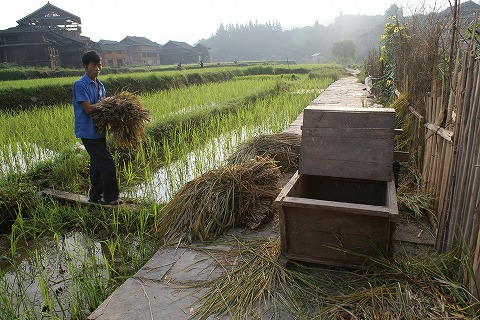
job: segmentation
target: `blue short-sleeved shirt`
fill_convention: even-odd
[[[93,118],[84,111],[80,103],[86,101],[87,101],[91,104],[97,103],[101,98],[105,96],[106,92],[103,84],[97,79],[98,89],[93,80],[92,80],[85,74],[84,76],[77,80],[75,82],[72,89],[75,121],[75,134],[77,138],[97,139],[105,137],[105,133],[98,133],[94,127]]]

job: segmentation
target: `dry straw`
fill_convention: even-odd
[[[198,300],[199,306],[194,312],[195,319],[340,319],[477,319],[478,300],[472,297],[466,288],[450,280],[461,262],[456,251],[443,255],[425,255],[416,257],[399,252],[394,261],[383,258],[372,258],[371,264],[367,270],[359,270],[300,264],[290,261],[287,268],[280,260],[280,237],[243,240],[236,238],[237,242],[231,242],[237,250],[229,251],[227,258],[216,260],[225,271],[223,275],[215,279],[202,283],[206,290]],[[213,258],[217,253],[214,249],[210,249]],[[241,259],[234,259],[235,254]]]
[[[140,144],[145,125],[150,119],[149,111],[143,107],[134,94],[126,91],[123,91],[113,96],[102,99],[100,103],[100,110],[92,114],[95,127],[98,132],[107,132],[112,134],[114,142],[119,148],[137,148]]]
[[[165,241],[169,242],[175,240],[180,242],[189,243],[196,241],[212,240],[231,228],[245,226],[253,229],[257,227],[263,222],[272,217],[273,209],[272,204],[279,190],[278,186],[280,171],[273,159],[260,157],[255,158],[237,165],[225,166],[209,171],[185,184],[162,209],[162,215],[157,228],[158,232],[165,235]]]
[[[299,150],[301,142],[301,136],[294,133],[282,132],[284,133],[259,135],[247,140],[239,145],[234,153],[228,158],[227,163],[232,164],[236,164],[244,162],[255,157],[255,156],[270,157],[276,161],[282,172],[287,172],[294,170],[298,167]]]

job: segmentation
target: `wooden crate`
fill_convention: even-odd
[[[299,162],[299,170],[285,186],[275,201],[280,206],[280,229],[282,257],[286,259],[340,266],[357,267],[364,264],[367,256],[391,255],[393,251],[393,235],[398,214],[395,185],[393,175],[393,158],[395,113],[393,109],[377,108],[351,108],[347,107],[310,105],[304,111]]]
[[[280,232],[282,257],[285,259],[348,267],[358,267],[363,265],[366,260],[365,256],[390,256],[393,252],[393,236],[398,213],[394,182],[325,177],[308,175],[301,175],[297,172],[285,186],[275,201],[280,207]]]

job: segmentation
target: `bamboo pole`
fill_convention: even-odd
[[[472,45],[476,39],[472,38],[471,44],[468,53],[468,66],[466,71],[467,75],[464,98],[463,98],[460,126],[461,132],[459,136],[461,140],[459,146],[458,171],[459,179],[454,197],[455,204],[457,204],[458,215],[457,232],[459,237],[461,232],[468,239],[470,234],[470,230],[466,228],[468,221],[468,214],[466,211],[464,204],[466,192],[466,184],[469,170],[463,170],[464,164],[468,162],[468,144],[467,146],[469,131],[468,132],[469,118],[468,116],[471,109],[471,99],[473,88],[475,69],[475,53],[474,51],[475,45]],[[476,33],[472,32],[472,37]],[[476,26],[476,18],[474,24]]]
[[[442,183],[444,179],[444,167],[446,156],[446,149],[447,141],[445,140],[440,136],[438,136],[440,147],[439,149],[440,155],[438,163],[436,177],[437,177],[436,184],[436,200],[435,209],[437,220],[439,217],[438,210],[440,207],[443,200],[442,187]]]
[[[467,158],[465,162],[465,184],[469,187],[466,187],[467,190],[471,190],[474,192],[465,192],[463,200],[466,205],[466,238],[470,245],[473,240],[474,234],[478,227],[476,218],[474,214],[475,205],[477,201],[474,190],[478,187],[474,185],[475,177],[475,166],[478,162],[475,152],[478,152],[478,146],[475,144],[478,139],[478,134],[475,129],[477,120],[479,102],[478,101],[480,94],[480,81],[478,81],[479,72],[478,63],[475,69],[475,91],[471,101],[472,105],[468,117],[467,123],[469,135],[468,135],[466,152]]]
[[[437,140],[437,154],[436,159],[434,180],[435,190],[435,209],[439,208],[438,207],[438,203],[440,188],[439,189],[441,179],[443,179],[442,172],[442,168],[441,164],[443,163],[444,159],[444,144],[445,142],[442,136],[437,135],[436,142]],[[437,108],[436,112],[438,114],[435,125],[440,118],[441,118],[442,123],[444,118],[443,99],[443,94],[437,98]]]
[[[447,108],[446,123],[446,127],[448,130],[450,126],[453,126],[452,121],[452,116],[454,99],[455,99],[457,83],[458,79],[458,68],[460,56],[460,50],[457,50],[456,58],[455,62],[454,71],[453,75],[450,75],[451,81],[450,89],[449,100]]]
[[[448,195],[449,186],[451,181],[453,166],[453,157],[454,149],[452,140],[450,139],[447,145],[445,167],[445,175],[442,183],[441,190],[443,197],[439,211],[439,226],[436,232],[437,238],[436,246],[442,253],[444,249],[442,240],[444,235],[439,233],[444,227],[449,215],[449,211],[448,210],[451,200]],[[461,60],[460,50],[457,49],[456,57],[454,67],[453,75],[450,74],[450,90],[446,118],[446,129],[451,131],[453,136],[454,122],[453,115],[455,102],[458,101],[457,96],[457,91],[460,75],[458,70]]]
[[[479,260],[480,250],[480,233],[478,233],[477,236],[476,243],[475,247],[473,251],[474,252],[473,263],[473,279],[470,279],[469,286],[470,290],[475,296],[477,299],[480,295],[480,264]],[[475,213],[478,217],[480,214],[480,207],[478,204]]]
[[[441,198],[439,200],[438,216],[439,220],[445,215],[445,209],[447,201],[446,189],[448,183],[448,179],[451,175],[451,170],[452,148],[452,143],[448,141],[445,141],[445,156],[443,164],[443,175],[442,173],[443,178],[441,182],[440,191]]]
[[[456,113],[456,121],[454,127],[454,138],[452,161],[451,176],[449,177],[448,190],[448,196],[449,201],[447,209],[447,214],[444,219],[445,219],[444,229],[440,231],[442,232],[440,243],[437,244],[441,246],[436,248],[443,252],[446,250],[451,247],[454,239],[454,235],[459,213],[455,210],[456,206],[454,199],[455,189],[457,177],[456,177],[458,161],[458,151],[461,134],[461,117],[464,94],[464,89],[466,85],[466,81],[467,75],[466,71],[467,67],[467,54],[465,51],[462,58],[462,65],[459,84],[457,89],[456,100],[456,104],[457,108]]]
[[[434,155],[433,152],[433,145],[434,136],[426,136],[425,139],[426,139],[425,144],[424,163],[422,177],[422,190],[429,192],[431,184],[430,178],[431,174],[431,167],[433,160]],[[429,122],[430,117],[432,109],[433,100],[430,95],[427,99],[427,103],[426,122]]]
[[[480,120],[480,104],[479,100],[480,92],[480,81],[478,78],[480,73],[478,63],[477,61],[476,88],[473,101],[472,111],[470,115],[471,123],[470,129],[472,130],[470,142],[472,145],[471,152],[473,172],[471,180],[471,185],[472,189],[470,193],[470,200],[467,209],[471,215],[472,232],[469,241],[469,248],[472,252],[473,258],[472,264],[473,276],[465,280],[468,280],[470,292],[477,298],[480,296],[480,265],[479,261],[480,235],[479,229],[480,213],[480,136],[480,126],[478,123]],[[476,34],[477,28],[473,28],[472,40],[476,40]],[[477,11],[474,21],[474,26],[477,26],[478,13]],[[477,43],[473,42],[473,47],[475,47]]]

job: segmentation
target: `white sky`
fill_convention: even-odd
[[[203,38],[208,38],[215,33],[220,24],[246,24],[250,21],[262,23],[277,21],[286,29],[313,25],[317,19],[321,25],[329,25],[339,14],[382,15],[394,3],[403,8],[406,15],[418,11],[419,6],[424,3],[427,9],[446,9],[449,4],[449,0],[288,0],[175,0],[135,0],[131,1],[115,0],[80,1],[76,0],[50,0],[50,3],[81,18],[82,22],[82,35],[89,37],[94,41],[102,39],[120,41],[126,36],[138,36],[145,37],[162,45],[170,40],[186,42],[193,45]],[[48,0],[17,0],[15,1],[4,1],[0,9],[0,30],[16,26],[16,21],[28,15],[46,4]]]

